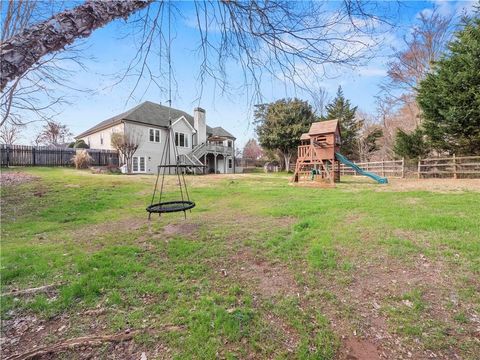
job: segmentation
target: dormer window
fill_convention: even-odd
[[[175,132],[175,145],[178,147],[189,147],[188,135],[183,133],[177,132]]]

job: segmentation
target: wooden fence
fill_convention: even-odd
[[[405,163],[404,158],[400,160],[386,160],[371,162],[356,162],[354,163],[366,171],[375,173],[383,177],[392,178],[403,178],[405,175]],[[357,176],[356,172],[351,168],[343,164],[340,164],[340,175],[352,175]]]
[[[2,167],[9,166],[73,166],[72,158],[76,153],[76,149],[66,148],[54,148],[37,146],[15,145],[8,146],[0,143],[0,158]],[[87,151],[92,158],[92,166],[119,165],[119,159],[117,151],[107,150],[87,149]]]
[[[418,162],[418,169],[417,173],[419,178],[480,178],[480,156],[471,156],[457,157],[454,155],[451,157],[444,157],[421,159]]]

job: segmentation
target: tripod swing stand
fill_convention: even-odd
[[[167,136],[162,153],[160,163],[157,169],[157,175],[155,185],[150,204],[145,210],[149,213],[148,217],[149,221],[152,213],[158,213],[159,217],[163,213],[179,212],[183,210],[186,219],[186,211],[195,207],[195,203],[191,201],[189,195],[185,180],[185,172],[190,165],[180,164],[178,151],[174,139],[174,135],[172,127],[171,110],[171,75],[172,71],[171,64],[171,33],[170,29],[171,25],[171,10],[169,1],[168,6],[168,35],[169,39],[168,48],[169,82],[169,123]],[[165,176],[166,172],[170,173],[173,168],[176,174],[181,198],[173,201],[161,201],[164,194]],[[158,185],[160,178],[161,173],[161,185],[158,194],[158,200],[156,200]],[[174,163],[172,163],[171,154],[173,148],[173,153]]]

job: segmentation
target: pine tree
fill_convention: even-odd
[[[434,65],[434,71],[427,76],[425,80],[420,83],[417,100],[422,110],[423,121],[422,126],[428,142],[436,151],[469,155],[480,154],[480,16],[471,19],[467,19],[462,29],[455,34],[455,39],[448,45],[449,53]]]
[[[359,158],[357,147],[357,141],[362,124],[362,121],[356,118],[357,107],[352,107],[350,101],[345,98],[341,86],[339,86],[336,96],[331,103],[326,106],[327,114],[326,120],[337,119],[339,120],[341,135],[342,138],[341,153],[352,160],[358,160]]]

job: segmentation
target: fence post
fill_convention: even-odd
[[[455,179],[457,179],[457,172],[456,157],[454,153],[453,156],[453,172],[454,170],[453,177]]]
[[[402,173],[401,177],[404,178],[405,176],[405,159],[406,158],[402,157]]]
[[[32,165],[35,166],[36,166],[36,148],[34,147],[32,147]]]
[[[384,159],[382,159],[382,176],[385,177],[384,163]]]
[[[6,149],[6,166],[9,167],[10,159],[10,148],[7,144]]]
[[[418,158],[418,179],[422,178],[421,177],[421,160],[422,159]]]

